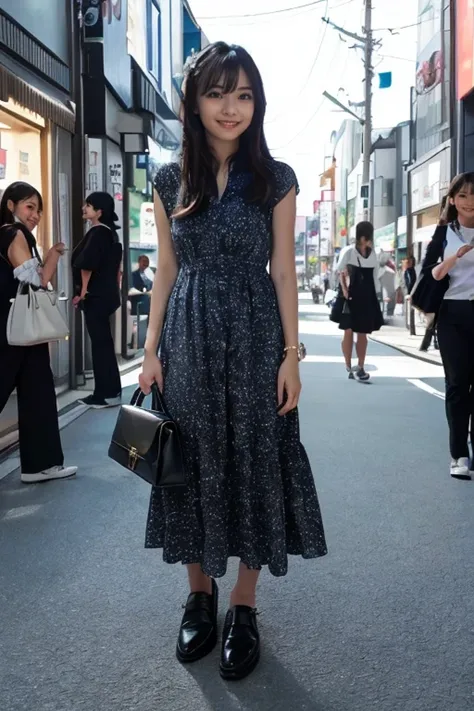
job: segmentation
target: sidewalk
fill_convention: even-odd
[[[417,336],[411,336],[409,332],[404,326],[396,325],[389,325],[383,326],[381,330],[371,335],[370,339],[376,342],[390,346],[409,356],[417,358],[436,365],[442,366],[441,357],[439,351],[432,348],[427,352],[422,352],[419,350],[424,333],[424,327],[417,324],[416,328]]]
[[[16,393],[13,393],[3,413],[3,428],[0,432],[0,480],[5,477],[19,467],[17,416],[17,408]],[[78,403],[78,399],[94,389],[94,379],[88,379],[84,387],[77,390],[67,390],[57,395],[57,402],[60,431],[68,425],[85,413],[89,408],[85,405]],[[118,356],[118,364],[123,388],[138,382],[138,371],[143,361],[143,355],[139,354],[127,361]]]

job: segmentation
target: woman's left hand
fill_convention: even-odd
[[[299,372],[299,366],[296,351],[290,351],[284,359],[279,369],[277,385],[278,401],[278,413],[281,417],[297,407],[302,387]],[[286,393],[286,403],[284,399]]]

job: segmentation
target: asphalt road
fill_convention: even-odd
[[[373,378],[370,385],[347,381],[340,355],[339,338],[324,309],[303,302],[301,328],[310,355],[302,367],[304,390],[300,411],[302,436],[313,465],[327,532],[329,555],[317,561],[292,560],[288,577],[275,579],[264,571],[259,589],[260,627],[264,649],[261,664],[251,677],[236,684],[223,683],[218,674],[219,649],[196,665],[181,667],[174,658],[175,640],[187,591],[183,566],[164,566],[159,552],[142,548],[149,488],[107,460],[106,451],[116,411],[88,412],[62,432],[68,462],[81,465],[77,479],[24,487],[15,473],[0,482],[0,710],[11,711],[467,711],[474,706],[474,483],[450,480],[441,369],[403,356],[386,347],[371,343],[369,365]],[[237,564],[233,561],[228,575],[221,583],[221,620]]]

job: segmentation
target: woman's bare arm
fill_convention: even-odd
[[[20,266],[25,262],[32,259],[30,248],[22,231],[19,229],[9,248],[8,253],[8,258],[14,269]],[[60,255],[60,252],[54,246],[48,253],[45,261],[40,273],[41,285],[45,288],[55,274]]]
[[[348,270],[347,269],[343,269],[340,273],[339,275],[339,279],[344,297],[347,300],[349,297],[349,285],[350,281],[349,279]]]
[[[157,271],[154,279],[151,298],[149,322],[145,346],[145,355],[156,355],[160,339],[169,298],[177,277],[178,269],[176,255],[173,245],[169,220],[162,202],[156,190],[154,196],[154,202],[155,222],[158,234],[158,260]]]
[[[296,216],[296,192],[294,187],[275,207],[273,213],[273,242],[270,266],[270,275],[275,287],[284,334],[285,344],[289,346],[296,346],[298,342],[298,295],[294,247],[294,228]],[[289,351],[293,356],[297,355],[296,351]]]

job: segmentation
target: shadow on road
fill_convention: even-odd
[[[236,682],[225,682],[218,675],[215,657],[209,657],[198,665],[192,665],[185,668],[199,686],[210,711],[280,711],[296,710],[301,711],[350,711],[341,705],[340,700],[335,705],[326,698],[316,698],[315,692],[306,690],[290,671],[267,649],[263,649],[260,663],[256,671],[246,679]]]

